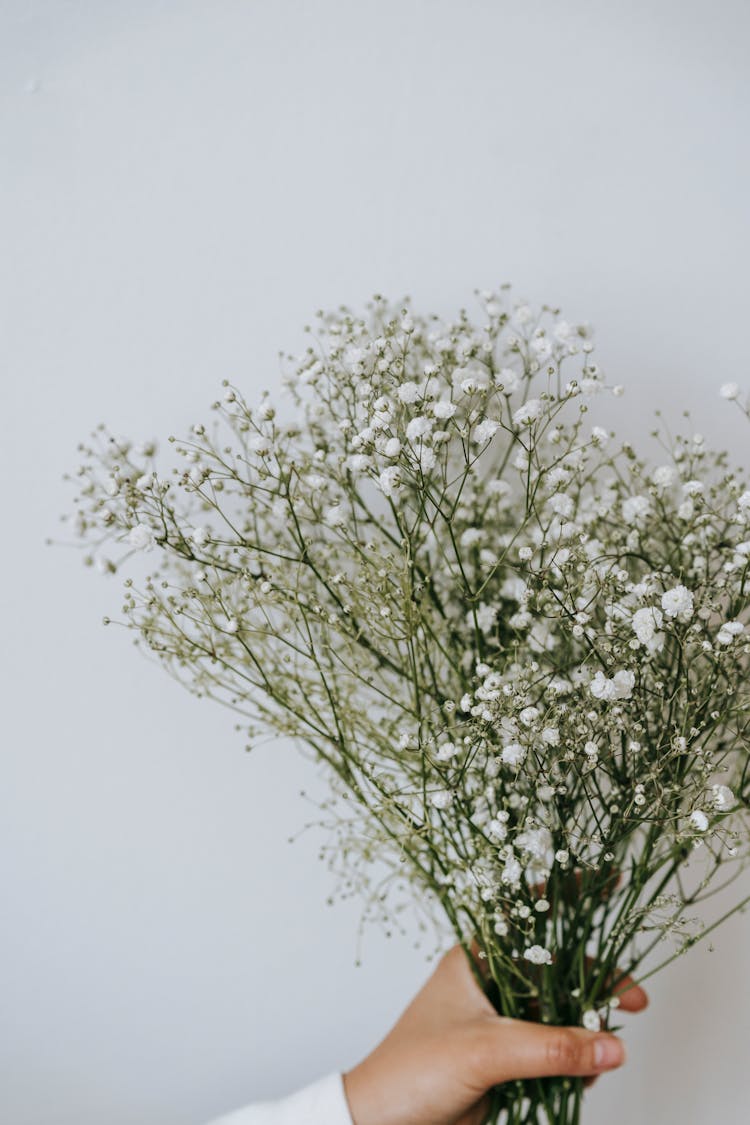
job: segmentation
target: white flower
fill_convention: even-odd
[[[737,502],[738,506],[740,510],[745,511],[750,508],[750,490],[749,490],[742,493]]]
[[[705,812],[699,809],[695,809],[690,815],[690,823],[693,828],[700,832],[704,832],[708,829],[709,821]]]
[[[386,441],[383,450],[384,455],[389,458],[394,458],[398,457],[401,451],[401,443],[398,438],[393,437]]]
[[[130,529],[127,538],[130,545],[139,550],[149,551],[156,545],[156,537],[152,528],[147,525],[139,523]]]
[[[597,671],[589,685],[589,689],[594,698],[609,702],[618,699],[626,699],[631,697],[635,681],[634,672],[627,670],[620,670],[610,679],[601,671]]]
[[[202,526],[200,526],[193,529],[190,534],[190,537],[195,545],[199,548],[201,548],[207,544],[210,537],[208,529]]]
[[[513,742],[506,745],[502,751],[500,757],[503,764],[516,768],[522,764],[526,756],[526,749],[519,743]]]
[[[532,422],[539,417],[541,410],[541,402],[537,399],[530,399],[516,410],[513,416],[513,422],[517,425],[523,425]]]
[[[392,497],[398,493],[401,483],[401,471],[397,466],[393,466],[384,470],[379,477],[379,485],[381,490],[386,497]]]
[[[592,429],[592,439],[597,446],[603,447],[607,444],[609,437],[608,431],[602,427],[598,426],[594,426]]]
[[[547,965],[552,963],[552,956],[550,951],[539,945],[532,945],[524,950],[523,958],[536,965]]]
[[[730,645],[736,637],[744,633],[745,627],[743,623],[735,620],[724,623],[721,627],[717,635],[717,643],[724,645]]]
[[[725,811],[733,806],[735,799],[732,790],[727,786],[719,784],[714,784],[711,788],[714,806],[718,811]]]
[[[692,593],[683,585],[679,584],[662,594],[661,605],[666,616],[685,622],[692,618],[694,605]]]
[[[433,449],[428,446],[422,446],[419,453],[419,464],[423,474],[428,472],[436,465],[437,457]]]
[[[449,761],[459,753],[459,748],[452,742],[445,742],[438,747],[435,753],[436,760],[443,762]]]
[[[499,423],[491,419],[486,418],[475,427],[472,440],[477,444],[483,445],[492,438],[499,428]]]
[[[446,790],[438,790],[431,795],[430,802],[435,809],[442,810],[448,809],[453,801],[453,794]]]
[[[415,402],[421,393],[419,384],[412,381],[408,381],[400,385],[396,392],[398,399],[405,404],[410,404]]]
[[[225,629],[226,633],[235,634],[239,631],[239,624],[237,620],[233,618],[229,618],[227,622]]]
[[[598,1013],[592,1009],[584,1011],[582,1018],[582,1026],[589,1031],[598,1032],[601,1028],[601,1019]]]
[[[683,491],[686,495],[691,496],[704,492],[704,486],[703,482],[696,480],[690,480],[683,483],[682,487]]]
[[[739,385],[733,382],[724,383],[720,388],[720,396],[728,400],[735,400],[739,395]]]
[[[498,374],[498,380],[502,385],[504,392],[510,394],[517,390],[520,384],[520,379],[516,372],[510,368],[502,368]]]
[[[663,646],[663,634],[659,633],[663,622],[663,615],[661,610],[653,605],[638,610],[633,614],[632,627],[638,641],[652,651],[656,651]]]
[[[502,883],[511,885],[519,883],[521,878],[522,870],[520,863],[515,857],[511,855],[506,859],[504,867],[500,877]]]
[[[353,454],[346,459],[346,466],[350,471],[355,473],[360,472],[364,472],[371,467],[372,463],[370,456],[363,454]]]
[[[426,416],[422,415],[414,418],[408,424],[406,430],[406,436],[409,441],[414,441],[422,438],[429,434],[433,426],[432,420]]]
[[[541,333],[531,341],[530,346],[536,355],[538,359],[546,359],[550,354],[552,349],[550,341]]]
[[[664,465],[656,468],[651,477],[652,481],[657,487],[664,488],[671,486],[675,481],[677,474],[673,466]]]
[[[624,521],[630,525],[639,523],[649,514],[651,506],[649,500],[643,496],[637,495],[625,499],[622,504],[622,513]]]
[[[548,745],[555,746],[559,745],[560,741],[560,733],[558,728],[554,727],[546,727],[541,731],[541,736],[544,743]]]
[[[516,847],[530,856],[537,867],[547,869],[551,868],[554,858],[553,842],[551,833],[548,828],[541,826],[536,828],[527,828],[517,834],[514,842]]]
[[[484,635],[489,635],[495,627],[497,620],[497,608],[491,605],[481,602],[476,611],[476,618],[478,627]]]
[[[564,493],[556,493],[548,499],[547,503],[551,510],[564,519],[568,519],[573,515],[575,508],[575,502],[572,497]]]
[[[503,841],[507,836],[507,824],[499,819],[491,819],[487,826],[487,833],[494,841]]]
[[[540,713],[538,708],[531,706],[523,708],[519,715],[520,721],[526,726],[531,726],[538,718]]]
[[[448,400],[437,400],[432,406],[432,410],[435,417],[439,419],[449,419],[454,415],[457,409],[456,404]]]

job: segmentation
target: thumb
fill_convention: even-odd
[[[548,1076],[585,1076],[598,1074],[622,1065],[626,1058],[624,1045],[618,1037],[607,1033],[597,1033],[574,1027],[553,1027],[528,1021],[496,1017],[487,1023],[486,1043],[482,1053],[488,1086],[518,1079]]]

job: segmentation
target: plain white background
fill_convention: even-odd
[[[428,971],[411,940],[367,932],[357,969],[357,904],[326,906],[333,879],[317,860],[315,835],[286,843],[311,814],[299,791],[320,784],[292,747],[277,742],[248,757],[227,713],[190,696],[134,650],[126,631],[101,628],[101,616],[119,610],[120,582],[84,570],[76,551],[43,547],[72,495],[59,477],[77,464],[75,445],[100,419],[137,439],[183,431],[204,415],[227,375],[253,393],[276,382],[277,350],[300,347],[302,326],[318,306],[363,302],[376,289],[446,313],[471,301],[472,289],[508,280],[528,299],[561,304],[569,319],[589,319],[597,328],[599,360],[629,391],[618,407],[619,427],[633,436],[661,406],[679,427],[681,410],[691,408],[708,439],[726,444],[748,464],[747,426],[716,394],[725,379],[748,385],[749,16],[743,0],[393,2],[1,0],[0,4],[1,370],[3,747],[0,1118],[12,1125],[195,1125],[242,1102],[285,1092],[329,1070],[349,1066],[375,1042]],[[587,1121],[739,1124],[746,1120],[750,1018],[746,957],[750,919],[742,917],[654,983],[652,1009],[629,1026],[630,1063],[591,1093]]]

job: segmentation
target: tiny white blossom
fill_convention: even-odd
[[[522,425],[530,423],[539,417],[541,410],[541,402],[537,399],[530,399],[514,412],[513,417],[513,422],[517,425]]]
[[[663,623],[663,613],[657,606],[648,606],[638,610],[633,614],[632,627],[638,641],[652,651],[656,651],[663,646],[664,637],[659,631]]]
[[[719,392],[722,397],[728,400],[734,400],[738,398],[740,392],[738,384],[733,382],[729,382],[722,385]]]
[[[512,855],[506,859],[505,864],[500,877],[502,883],[513,885],[520,882],[522,871],[521,865],[517,859]]]
[[[516,372],[510,368],[502,368],[498,374],[498,380],[506,393],[510,394],[517,390],[520,384],[520,379]]]
[[[730,645],[736,637],[742,634],[745,630],[745,625],[741,622],[734,620],[724,623],[719,630],[717,636],[717,643],[724,645]]]
[[[735,800],[733,792],[729,787],[719,784],[714,784],[711,788],[712,795],[715,808],[720,811],[725,811],[733,806]]]
[[[226,633],[235,634],[239,631],[239,624],[237,620],[231,617],[227,622],[225,629]]]
[[[538,718],[540,713],[538,708],[532,706],[528,706],[521,711],[519,715],[520,721],[526,726],[531,726]]]
[[[435,417],[442,420],[451,418],[456,413],[457,405],[449,400],[438,400],[432,404],[432,411]]]
[[[406,436],[409,441],[414,441],[422,438],[429,434],[433,426],[432,420],[423,415],[413,418],[408,424],[406,430]]]
[[[442,810],[449,808],[453,801],[453,794],[446,790],[440,790],[433,793],[430,798],[430,802],[435,809]]]
[[[398,438],[393,437],[387,440],[383,448],[384,455],[389,458],[394,458],[398,457],[401,451],[401,443]]]
[[[522,764],[526,756],[526,749],[519,743],[513,742],[506,745],[502,751],[500,757],[503,764],[516,768]]]
[[[346,466],[351,472],[358,473],[365,472],[372,464],[372,460],[367,454],[353,454],[346,459]]]
[[[582,1026],[589,1031],[596,1032],[600,1031],[601,1027],[601,1019],[597,1011],[590,1009],[584,1012],[582,1018]]]
[[[481,603],[475,611],[471,611],[467,615],[467,621],[469,625],[473,625],[474,617],[474,612],[476,613],[476,623],[481,632],[485,635],[489,635],[495,627],[497,620],[497,608],[485,603]]]
[[[436,759],[441,762],[446,762],[456,757],[459,752],[459,748],[452,742],[445,742],[438,747],[435,753]]]
[[[394,466],[386,469],[379,475],[379,485],[381,490],[386,497],[392,497],[398,493],[401,483],[401,472],[398,467]]]
[[[639,523],[649,514],[651,507],[650,503],[647,497],[637,495],[625,499],[622,504],[622,513],[624,521],[630,525]]]
[[[195,545],[199,548],[201,548],[207,544],[210,537],[208,529],[202,526],[200,526],[193,529],[190,534],[190,537]]]
[[[420,396],[421,392],[419,384],[412,381],[407,381],[400,385],[396,392],[399,401],[405,404],[413,404]]]
[[[475,443],[483,445],[492,438],[499,428],[499,423],[491,419],[486,418],[474,428],[472,439]]]
[[[656,468],[652,474],[651,480],[657,487],[664,488],[671,486],[675,481],[677,474],[674,466],[663,465]]]
[[[693,594],[681,583],[662,594],[661,605],[666,616],[684,622],[690,620],[693,614],[694,605]]]
[[[603,701],[608,702],[618,699],[627,699],[632,695],[635,679],[634,672],[627,670],[619,670],[612,678],[608,678],[601,670],[596,672],[588,688],[594,697]]]
[[[523,958],[536,965],[547,965],[552,963],[552,956],[550,951],[537,944],[529,947],[524,950]]]
[[[130,545],[139,550],[149,551],[156,545],[156,537],[152,528],[147,525],[139,523],[130,529],[127,538]]]
[[[709,821],[705,812],[699,809],[695,809],[690,815],[690,823],[693,828],[700,832],[705,832],[709,826]]]

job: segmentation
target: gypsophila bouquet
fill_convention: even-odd
[[[478,946],[497,1012],[559,1024],[612,1027],[615,989],[626,972],[642,980],[714,928],[692,910],[740,871],[748,854],[750,489],[697,435],[669,441],[663,463],[650,470],[632,447],[590,420],[599,394],[616,393],[592,359],[589,333],[546,308],[537,313],[502,290],[478,295],[482,315],[446,323],[374,297],[363,318],[348,309],[319,315],[305,354],[289,362],[284,401],[251,404],[230,384],[214,407],[215,421],[172,443],[175,465],[158,471],[155,445],[135,446],[99,427],[84,451],[75,527],[103,571],[119,571],[143,551],[154,564],[140,582],[126,578],[123,617],[143,645],[193,692],[235,708],[253,738],[267,730],[296,739],[328,767],[334,790],[325,812],[338,823],[335,853],[356,886],[371,859],[383,860],[414,897],[440,909],[467,950]],[[499,1088],[490,1121],[574,1123],[580,1117],[581,1081],[549,1079]],[[389,911],[379,886],[373,912]],[[729,383],[721,393],[739,402],[739,389]]]

